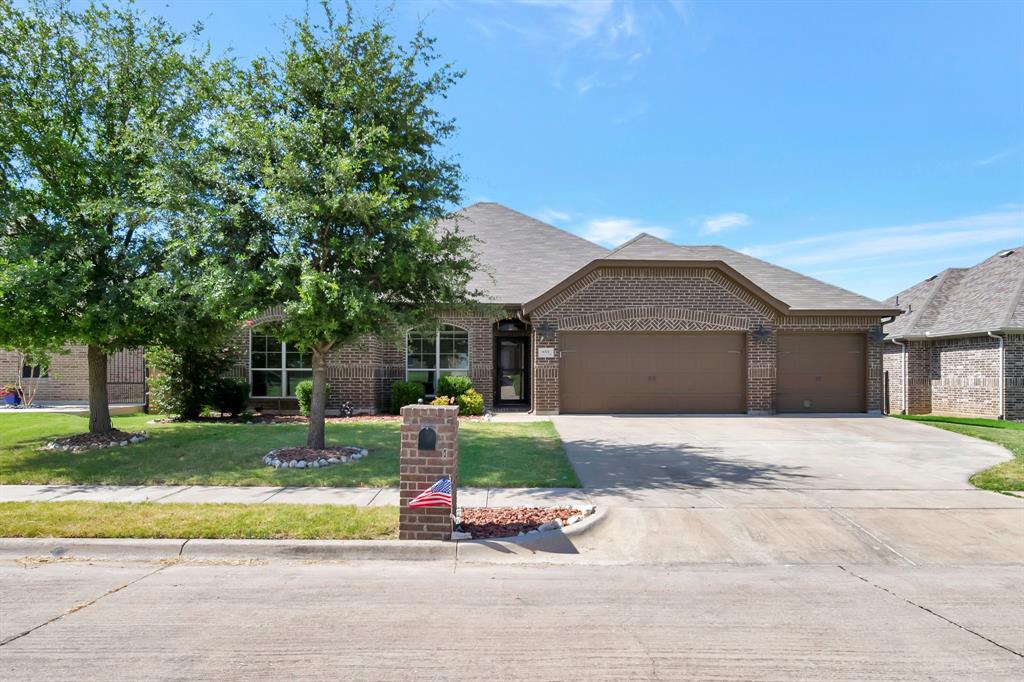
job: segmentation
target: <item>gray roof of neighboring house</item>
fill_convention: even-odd
[[[538,299],[571,276],[600,260],[642,261],[697,261],[722,262],[750,283],[795,312],[815,310],[873,313],[893,307],[860,295],[721,246],[679,246],[646,234],[641,234],[611,252],[587,240],[496,203],[481,202],[462,209],[453,216],[461,232],[478,240],[474,247],[484,270],[472,278],[469,288],[482,291],[486,301],[504,304],[523,304]]]
[[[607,260],[653,260],[718,261],[723,262],[765,292],[795,311],[810,310],[874,311],[892,307],[875,300],[722,246],[713,245],[679,246],[647,234],[642,234],[606,255]]]
[[[588,263],[607,254],[606,249],[578,236],[535,219],[496,203],[481,202],[462,209],[455,215],[460,232],[478,239],[474,247],[485,272],[477,272],[470,282],[470,289],[484,292],[486,300],[493,303],[520,304],[539,295]]]
[[[1003,329],[1024,329],[1024,245],[1001,251],[971,268],[950,268],[911,287],[885,301],[906,311],[885,329],[890,337],[943,336],[968,335]]]

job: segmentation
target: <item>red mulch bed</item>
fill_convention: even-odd
[[[543,524],[558,518],[564,522],[572,516],[578,516],[582,514],[580,510],[572,507],[562,507],[558,508],[464,508],[461,513],[461,521],[458,526],[462,531],[471,533],[474,539],[510,537],[533,530]]]
[[[85,433],[53,439],[52,443],[61,447],[88,448],[100,446],[108,446],[112,442],[121,442],[130,440],[133,436],[144,436],[144,432],[134,433],[124,432],[117,429],[101,433]]]
[[[312,462],[322,458],[337,457],[351,457],[351,455],[360,453],[362,449],[357,447],[343,446],[332,446],[321,449],[317,449],[305,447],[296,447],[279,450],[274,453],[274,457],[284,462],[304,460],[308,462]]]

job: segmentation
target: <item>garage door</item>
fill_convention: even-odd
[[[746,411],[744,335],[740,334],[708,334],[562,333],[561,338],[560,392],[562,413],[741,413]]]
[[[778,363],[777,408],[778,412],[863,412],[866,408],[866,374],[865,335],[859,334],[778,334]]]

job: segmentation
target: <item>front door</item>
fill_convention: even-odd
[[[528,337],[514,337],[504,338],[498,337],[497,342],[497,402],[505,404],[514,403],[524,403],[528,401],[527,345]]]

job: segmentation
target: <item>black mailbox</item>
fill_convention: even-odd
[[[426,426],[421,428],[418,434],[418,442],[417,449],[423,451],[432,451],[436,450],[437,436],[436,430],[428,426]]]

